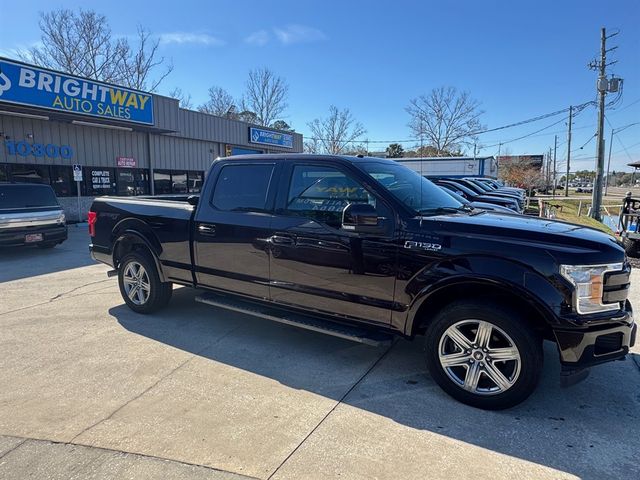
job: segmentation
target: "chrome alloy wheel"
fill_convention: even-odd
[[[123,280],[125,292],[132,302],[137,305],[144,305],[149,298],[150,292],[150,283],[148,275],[144,267],[139,263],[134,261],[127,264],[125,267],[123,274]]]
[[[440,340],[438,350],[440,364],[450,379],[462,388],[477,395],[495,395],[505,392],[515,384],[520,374],[521,366],[520,352],[509,335],[497,326],[485,321],[470,319],[460,321],[452,325],[445,331]]]

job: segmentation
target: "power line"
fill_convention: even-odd
[[[511,128],[538,121],[564,113],[568,112],[569,108],[564,109],[541,115],[517,122],[498,127],[470,132],[469,136],[477,135]],[[411,138],[413,139],[391,140],[368,140],[368,144],[415,143],[419,138]],[[589,105],[593,105],[595,101],[589,101],[574,107],[574,110],[580,112]],[[330,139],[324,138],[307,136],[305,139],[317,141],[330,141]],[[352,140],[343,143],[364,143],[364,140]],[[557,122],[537,132],[541,131],[560,122]],[[517,140],[513,140],[505,142],[500,142],[502,144]],[[528,135],[522,138],[526,138]]]
[[[484,148],[492,148],[498,146],[503,145],[527,138],[532,136],[540,132],[567,120],[568,116],[562,119],[547,126],[535,131],[517,138],[500,142],[496,144],[483,147]]]

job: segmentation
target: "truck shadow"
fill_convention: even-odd
[[[193,303],[194,290],[177,288],[170,307],[154,316],[139,316],[123,305],[112,308],[109,313],[128,331],[217,362],[273,379],[288,387],[309,391],[393,420],[397,423],[416,430],[417,437],[430,432],[585,478],[621,478],[636,470],[640,438],[626,426],[640,425],[640,356],[636,354],[629,360],[600,366],[592,371],[587,380],[568,389],[560,389],[557,356],[554,345],[546,345],[543,378],[536,392],[523,404],[507,411],[493,412],[479,410],[460,404],[443,393],[426,372],[422,355],[422,340],[398,341],[391,349],[371,347],[227,311]],[[375,366],[353,390],[348,391],[375,363]]]
[[[91,259],[88,248],[91,239],[87,232],[86,224],[69,225],[69,235],[67,240],[61,244],[51,249],[41,249],[34,246],[6,247],[0,249],[0,283],[87,266],[96,263]]]

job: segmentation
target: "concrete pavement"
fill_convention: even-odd
[[[0,478],[236,478],[240,475],[258,478],[616,478],[637,476],[640,440],[633,426],[640,425],[640,349],[635,347],[632,360],[595,367],[587,380],[567,390],[559,387],[557,356],[551,344],[545,348],[545,375],[536,393],[526,403],[505,412],[485,412],[459,404],[442,393],[424,370],[420,342],[401,341],[386,349],[370,347],[194,303],[195,292],[178,288],[168,309],[152,316],[137,316],[123,305],[115,279],[106,278],[107,268],[88,261],[86,229],[72,227],[70,242],[50,251],[25,249],[0,256]],[[633,271],[631,301],[640,305],[640,275]]]

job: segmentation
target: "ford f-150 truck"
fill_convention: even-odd
[[[66,240],[68,233],[64,211],[51,187],[47,185],[24,183],[0,183],[0,247],[27,245],[35,245],[40,248],[52,248]]]
[[[373,345],[388,344],[395,338],[424,338],[426,365],[433,379],[450,395],[465,403],[485,409],[505,409],[526,399],[535,388],[542,370],[544,339],[556,343],[565,384],[581,380],[593,365],[624,358],[635,341],[636,328],[627,296],[631,271],[623,249],[613,237],[596,230],[556,221],[468,209],[422,176],[390,159],[292,154],[240,156],[213,161],[200,196],[132,198],[100,197],[91,206],[89,222],[92,258],[113,266],[124,302],[135,312],[150,313],[168,304],[174,283],[203,290],[196,301]]]

